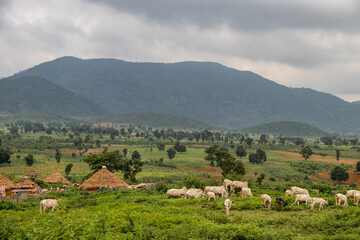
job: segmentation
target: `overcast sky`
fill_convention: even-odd
[[[138,62],[175,62],[192,60],[217,62],[241,70],[250,70],[278,83],[291,87],[306,87],[336,95],[348,101],[360,100],[360,0],[112,0],[0,0],[0,77],[4,77],[33,66],[63,56],[75,56],[81,58],[113,58]]]

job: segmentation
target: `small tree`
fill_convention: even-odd
[[[73,163],[70,163],[66,165],[65,170],[65,174],[68,176],[70,173],[73,166]]]
[[[309,146],[305,146],[305,148],[304,146],[300,152],[301,155],[302,153],[302,157],[306,160],[310,158],[310,157],[313,153],[310,147]]]
[[[167,154],[170,160],[174,158],[175,158],[176,152],[177,151],[173,148],[169,148],[167,151]]]
[[[57,163],[60,163],[61,157],[62,155],[58,148],[56,149],[55,158]]]
[[[87,157],[83,158],[83,161],[89,164],[91,170],[95,172],[101,169],[103,167],[101,166],[106,166],[109,171],[113,172],[121,170],[122,165],[121,164],[121,157],[115,152],[107,152],[105,153],[88,155]]]
[[[129,149],[125,148],[123,150],[123,156],[126,157],[128,150]]]
[[[340,150],[336,150],[336,158],[338,162],[340,157],[341,153],[340,155]]]
[[[241,145],[237,147],[236,152],[235,150],[236,156],[237,156],[241,158],[241,157],[245,157],[247,154],[246,150],[245,149],[242,145]]]
[[[262,149],[257,149],[256,153],[253,153],[249,154],[249,162],[259,164],[261,164],[268,160],[267,159],[265,151],[261,150]]]
[[[249,137],[245,139],[245,143],[250,147],[253,141],[253,140],[254,139]]]
[[[339,185],[341,181],[345,181],[348,180],[349,176],[349,174],[345,171],[347,170],[339,166],[337,166],[330,172],[330,176],[333,181],[337,181]]]
[[[356,171],[360,171],[360,161],[358,161],[356,165]]]
[[[184,144],[180,144],[179,146],[178,144],[176,151],[182,153],[186,152],[186,150],[187,150],[185,145]]]
[[[157,143],[157,147],[159,151],[164,151],[165,149],[165,144],[163,143]]]
[[[27,166],[32,166],[34,163],[34,158],[32,154],[29,154],[24,158]]]
[[[257,177],[256,181],[259,187],[261,188],[262,182],[264,180],[265,176],[265,174],[263,173]]]
[[[11,152],[8,150],[2,149],[1,147],[0,152],[0,164],[5,164],[3,163],[9,164],[11,163],[10,159],[11,155]]]
[[[132,153],[131,159],[127,159],[123,161],[121,169],[124,175],[124,179],[128,179],[132,182],[136,182],[136,178],[135,177],[138,172],[142,171],[142,167],[144,164],[141,160],[141,156],[139,152],[136,150]]]

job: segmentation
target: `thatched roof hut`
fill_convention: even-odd
[[[14,189],[16,187],[13,181],[10,180],[4,176],[0,174],[0,186],[5,186],[6,195],[9,196],[11,193],[11,189]],[[1,198],[1,194],[0,196]]]
[[[41,187],[36,183],[30,179],[26,177],[26,178],[23,179],[15,183],[16,188],[19,189],[33,189],[31,188],[41,189]]]
[[[80,185],[79,188],[80,189],[91,191],[95,191],[99,189],[101,187],[105,189],[127,189],[129,185],[114,174],[107,170],[105,166],[102,169],[98,171],[92,176]]]
[[[44,177],[43,177],[35,172],[36,171],[30,171],[29,173],[25,175],[25,177],[29,177],[29,178],[33,176],[34,177],[38,179],[40,179],[44,180]]]
[[[61,182],[65,184],[70,184],[69,180],[66,179],[60,172],[56,171],[54,173],[44,179],[44,182],[49,183],[56,183]]]

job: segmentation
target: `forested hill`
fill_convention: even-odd
[[[101,107],[82,96],[78,96],[74,93],[41,77],[28,76],[28,77],[5,78],[0,80],[0,112],[9,112],[13,114],[33,115],[36,114],[51,114],[65,116],[93,116],[101,114],[109,114],[109,111]]]
[[[262,133],[275,135],[292,136],[297,136],[320,137],[324,136],[329,135],[328,133],[310,125],[305,123],[288,121],[280,121],[278,122],[274,122],[262,124],[243,129],[241,131],[245,133]]]
[[[215,126],[239,129],[253,125],[269,122],[287,120],[304,122],[330,132],[360,132],[360,109],[357,105],[346,102],[332,95],[315,91],[310,89],[299,89],[285,87],[251,72],[232,69],[216,63],[202,62],[187,62],[167,64],[159,63],[134,63],[111,59],[100,59],[84,60],[72,57],[63,57],[53,61],[44,63],[22,72],[17,75],[38,75],[64,87],[69,90],[81,95],[118,114],[136,112],[162,112],[186,117],[202,121]]]

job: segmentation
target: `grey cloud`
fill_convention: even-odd
[[[274,29],[290,28],[309,29],[340,29],[343,31],[354,31],[358,32],[360,28],[360,5],[358,1],[354,0],[348,0],[340,1],[346,6],[342,9],[326,8],[330,3],[324,3],[323,8],[313,7],[307,2],[294,4],[294,1],[248,0],[212,0],[208,1],[200,0],[177,0],[173,1],[165,0],[152,0],[154,1],[142,0],[131,1],[123,0],[84,0],[96,4],[102,3],[122,12],[129,12],[143,16],[151,21],[155,21],[165,24],[175,24],[180,25],[188,23],[196,24],[204,28],[208,28],[220,24],[227,24],[235,29],[245,31],[264,31]]]

